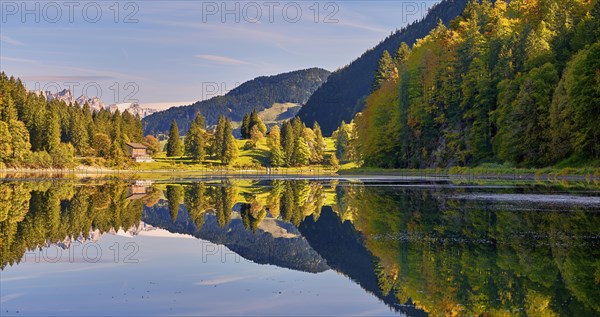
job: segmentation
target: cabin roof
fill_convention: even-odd
[[[147,149],[147,146],[143,145],[144,144],[137,143],[127,142],[126,145],[134,149]]]

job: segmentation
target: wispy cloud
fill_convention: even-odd
[[[348,21],[340,21],[338,25],[350,27],[358,29],[365,30],[377,33],[385,34],[390,32],[390,30],[377,26],[364,23],[360,23]]]
[[[15,45],[20,46],[25,44],[8,36],[0,34],[0,42],[3,42],[11,45]]]
[[[27,81],[31,81],[54,82],[71,82],[92,81],[96,81],[109,80],[114,79],[114,77],[106,76],[22,76],[21,78]]]
[[[0,56],[0,60],[15,62],[33,64],[38,63],[38,61],[34,60],[21,58],[6,56]]]
[[[24,295],[23,293],[14,293],[16,294],[11,294],[0,297],[0,303],[5,303],[11,300],[15,299]]]
[[[196,58],[202,59],[206,60],[219,63],[233,65],[240,65],[244,64],[247,65],[251,65],[251,63],[241,60],[229,57],[217,55],[199,54],[193,56]]]
[[[237,282],[243,280],[252,279],[258,277],[258,275],[249,275],[245,276],[223,276],[208,280],[205,280],[200,282],[194,283],[197,285],[219,285],[228,283]]]

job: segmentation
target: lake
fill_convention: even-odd
[[[250,179],[157,180],[151,181],[41,179],[0,181],[0,241],[1,258],[0,316],[55,315],[342,315],[475,316],[600,316],[600,184],[587,183],[485,182],[432,179],[384,177],[380,178]]]

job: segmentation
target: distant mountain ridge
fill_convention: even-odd
[[[47,91],[34,91],[39,95],[45,96],[47,101],[56,100],[62,101],[68,104],[73,104],[77,103],[80,107],[87,103],[92,111],[99,111],[102,109],[108,110],[114,113],[117,109],[121,112],[126,111],[134,115],[138,115],[142,118],[157,111],[157,110],[143,107],[138,103],[125,103],[106,105],[98,96],[88,97],[84,95],[75,98],[71,91],[67,89],[62,89],[64,90],[54,93]]]
[[[172,120],[176,120],[180,133],[184,134],[189,129],[189,125],[198,112],[202,113],[208,126],[216,124],[220,115],[226,115],[233,121],[241,121],[245,113],[249,113],[253,110],[260,111],[270,108],[275,104],[284,104],[289,103],[302,105],[327,79],[331,72],[318,68],[311,68],[269,76],[261,76],[244,83],[222,96],[216,96],[207,100],[197,102],[191,105],[175,107],[151,115],[143,119],[144,130],[146,134],[158,134],[168,131]]]
[[[232,220],[225,226],[220,228],[216,215],[209,213],[205,214],[203,224],[199,229],[193,221],[183,204],[179,206],[177,218],[174,222],[169,213],[168,202],[164,200],[151,207],[145,207],[142,216],[143,222],[147,225],[164,229],[171,233],[188,235],[220,245],[225,246],[242,257],[256,263],[276,265],[285,268],[306,272],[317,273],[329,270],[327,263],[319,254],[312,249],[306,239],[304,239],[293,225],[280,220],[268,217],[263,220],[254,233],[251,229],[246,229],[239,216],[239,212],[232,212]]]
[[[297,115],[310,127],[316,120],[320,124],[324,134],[329,135],[339,126],[342,120],[349,122],[355,114],[361,111],[364,103],[364,99],[370,92],[379,60],[385,49],[393,55],[401,43],[406,42],[410,47],[419,39],[425,37],[438,24],[439,19],[446,25],[461,14],[468,0],[444,0],[432,7],[425,18],[411,24],[389,36],[373,48],[367,51],[348,65],[332,73],[325,84],[318,88],[302,108]]]

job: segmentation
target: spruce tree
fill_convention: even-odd
[[[11,141],[12,155],[11,160],[15,165],[19,165],[27,156],[30,152],[31,145],[29,139],[29,133],[24,123],[20,121],[16,120],[11,120],[8,124],[9,135],[11,136]]]
[[[213,143],[212,146],[213,150],[212,150],[216,158],[217,159],[223,161],[223,153],[224,137],[226,120],[224,116],[220,116],[215,130]]]
[[[247,114],[249,113],[245,113],[242,121],[241,130],[241,135],[242,139],[247,139],[251,136],[249,135],[250,129],[250,116]]]
[[[7,163],[11,159],[13,151],[12,150],[12,140],[11,135],[9,130],[9,126],[5,121],[0,120],[0,163]]]
[[[266,134],[266,127],[262,121],[259,117],[256,111],[257,110],[253,110],[250,116],[248,130],[247,129],[248,135],[248,137],[251,137],[250,133],[253,127],[257,126],[260,132],[264,135]]]
[[[45,136],[44,145],[44,149],[49,153],[51,153],[57,149],[60,143],[60,134],[61,136],[59,117],[55,112],[46,117],[46,124],[44,136]]]
[[[252,142],[256,147],[256,145],[263,137],[263,132],[262,134],[258,126],[259,125],[254,125],[251,130],[250,133],[250,137]]]
[[[17,110],[14,102],[10,94],[5,91],[0,91],[2,97],[0,100],[0,121],[9,122],[12,120],[17,120]]]
[[[283,128],[281,136],[281,145],[282,147],[286,165],[290,165],[292,161],[292,157],[295,144],[295,138],[294,131],[290,122],[286,121],[283,125]]]
[[[350,144],[350,138],[347,126],[343,120],[337,132],[336,146],[336,150],[335,154],[338,160],[341,162],[345,161],[347,158],[347,154],[348,148]]]
[[[205,133],[203,128],[204,124],[204,118],[199,112],[196,117],[192,123],[186,135],[185,140],[185,153],[190,156],[195,160],[200,162],[204,159],[205,153]]]
[[[168,140],[166,145],[167,155],[169,157],[180,156],[183,154],[183,150],[176,121],[174,120],[173,120],[170,128]]]
[[[379,89],[383,83],[398,76],[396,66],[394,61],[387,50],[385,50],[382,56],[379,61],[378,68],[375,75],[375,79],[373,84],[372,91],[375,91]]]
[[[298,166],[303,166],[308,165],[310,161],[311,155],[308,145],[303,137],[300,137],[296,139],[293,153],[292,164]]]
[[[231,121],[228,119],[226,119],[225,124],[223,145],[222,162],[226,164],[232,164],[238,156],[238,148],[234,137],[232,131]]]
[[[324,150],[326,149],[326,144],[322,134],[322,132],[319,124],[315,121],[314,125],[313,126],[313,131],[315,135],[315,145],[314,149],[313,158],[314,161],[319,163],[323,161]]]
[[[95,128],[93,120],[93,115],[91,111],[91,109],[88,103],[86,102],[83,107],[82,109],[83,115],[82,114],[83,124],[86,130],[86,132],[88,136],[88,142],[90,146],[93,140],[95,133]],[[140,119],[140,123],[141,125],[141,121]]]
[[[94,137],[93,142],[93,146],[95,150],[98,157],[108,158],[109,157],[109,153],[111,146],[111,142],[109,137],[105,134],[101,133],[97,133]]]
[[[274,125],[271,129],[268,136],[267,143],[270,150],[270,164],[277,167],[285,165],[285,159],[283,151],[281,147],[280,138],[280,129],[278,125]]]
[[[298,138],[303,135],[304,130],[306,126],[304,124],[298,116],[297,116],[293,118],[291,123],[292,125],[294,136],[294,141]]]
[[[396,53],[395,54],[394,59],[396,63],[398,66],[403,64],[406,63],[410,54],[410,49],[408,45],[404,42],[402,42],[399,47]]]
[[[89,138],[87,129],[84,122],[84,119],[82,118],[83,114],[76,109],[71,118],[69,136],[72,144],[78,153],[83,154],[89,147]]]

